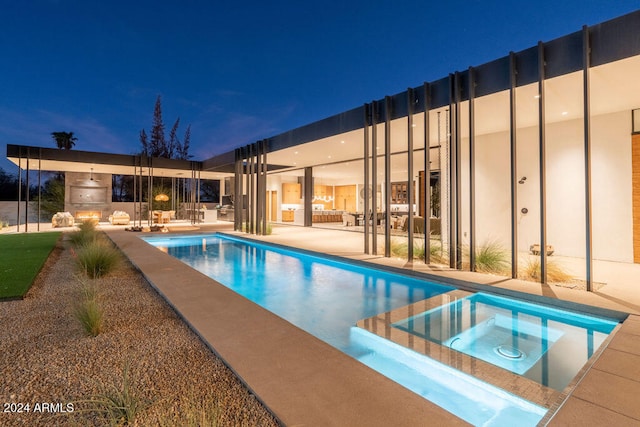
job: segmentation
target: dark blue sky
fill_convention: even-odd
[[[51,131],[73,131],[79,139],[75,149],[129,154],[139,150],[138,133],[143,128],[150,129],[155,98],[162,94],[164,122],[168,130],[178,116],[181,120],[180,135],[189,122],[192,126],[192,153],[197,160],[312,122],[400,91],[491,60],[581,29],[582,24],[592,25],[640,8],[639,0],[491,1],[467,0],[431,1],[327,0],[319,2],[298,1],[194,1],[2,0],[0,11],[0,145],[4,159],[6,143],[54,147]],[[0,166],[7,169],[9,164],[5,159]]]

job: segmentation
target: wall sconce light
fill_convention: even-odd
[[[524,184],[527,178],[525,177],[527,176],[523,176],[518,182],[520,184]]]

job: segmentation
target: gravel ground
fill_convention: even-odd
[[[117,424],[117,418],[106,415],[98,401],[108,396],[110,390],[123,390],[123,377],[128,373],[131,401],[140,403],[142,408],[132,424],[143,426],[160,425],[277,426],[277,421],[237,378],[176,315],[132,266],[123,258],[115,271],[107,277],[95,280],[81,279],[75,267],[74,253],[69,242],[63,236],[24,300],[0,303],[0,426],[70,425],[75,426]],[[97,287],[105,318],[104,331],[96,337],[89,337],[73,313],[82,293],[83,281]],[[42,403],[50,403],[58,406],[46,408]],[[69,411],[60,414],[60,407]]]

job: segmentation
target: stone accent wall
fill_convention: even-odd
[[[112,175],[108,174],[71,172],[65,172],[65,211],[70,212],[75,218],[78,211],[96,211],[101,213],[100,221],[106,221],[112,212]]]

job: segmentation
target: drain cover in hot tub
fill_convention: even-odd
[[[520,350],[511,346],[500,345],[500,346],[494,348],[494,352],[500,356],[504,357],[511,360],[518,360],[526,358],[526,354]]]

